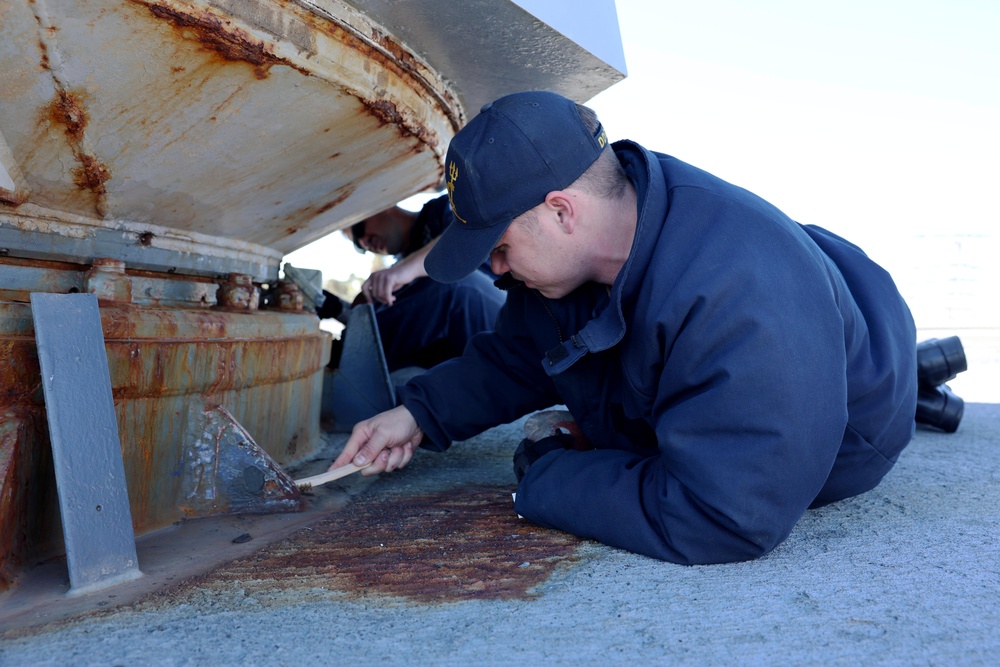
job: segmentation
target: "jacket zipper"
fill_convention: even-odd
[[[532,290],[532,292],[539,300],[545,310],[552,320],[556,328],[558,340],[561,345],[564,341],[564,339],[561,328],[558,320],[544,297],[536,291]]]

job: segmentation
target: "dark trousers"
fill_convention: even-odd
[[[480,271],[459,282],[450,284],[440,283],[428,278],[420,278],[396,292],[396,301],[391,307],[381,304],[376,307],[376,317],[389,371],[412,366],[429,368],[448,359],[461,355],[470,338],[477,333],[492,330],[498,313],[507,295],[493,285],[493,281]]]

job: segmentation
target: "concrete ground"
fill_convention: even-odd
[[[996,499],[1000,474],[1000,404],[970,403],[957,434],[921,431],[881,485],[865,495],[807,513],[786,542],[767,557],[748,563],[691,567],[667,564],[534,526],[513,516],[509,494],[515,486],[509,459],[522,425],[499,427],[442,454],[420,453],[408,468],[373,482],[355,476],[338,487],[317,489],[314,504],[333,508],[320,519],[286,532],[266,546],[247,548],[237,559],[181,582],[164,582],[155,593],[104,612],[94,597],[88,614],[39,627],[26,609],[0,638],[0,665],[188,665],[419,664],[452,665],[762,664],[995,665],[1000,653],[1000,510]],[[253,520],[245,518],[216,530],[218,547],[226,545]],[[111,591],[94,595],[114,604]]]

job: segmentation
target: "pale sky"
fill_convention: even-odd
[[[903,1],[705,0],[618,0],[617,7],[629,77],[591,100],[612,140],[627,138],[689,162],[759,194],[801,222],[819,224],[859,244],[895,275],[921,327],[1000,326],[1000,309],[980,312],[971,305],[979,296],[1000,292],[1000,274],[975,268],[1000,254],[997,231],[1000,221],[995,193],[1000,186],[1000,2],[993,0]],[[344,277],[367,263],[337,233],[286,258],[293,264],[323,270],[324,277]],[[956,295],[926,296],[947,282]],[[329,245],[347,248],[334,254]]]

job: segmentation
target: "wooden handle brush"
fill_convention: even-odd
[[[368,466],[359,467],[351,463],[341,467],[316,475],[294,481],[294,484],[301,490],[306,490],[341,478],[361,470]]]

